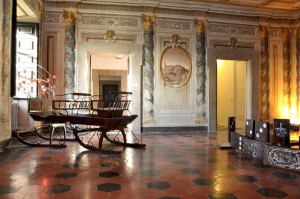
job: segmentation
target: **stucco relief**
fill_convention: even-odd
[[[227,24],[209,24],[208,27],[208,32],[213,33],[224,33],[231,34],[248,35],[255,36],[256,34],[256,28],[254,27],[239,26]]]
[[[191,30],[191,23],[189,22],[183,22],[171,20],[159,20],[158,23],[159,28],[166,29],[183,30]]]
[[[242,48],[255,49],[256,47],[255,42],[256,44],[256,41],[252,39],[252,41],[242,41],[238,40],[237,45],[236,47],[232,46],[231,47],[231,43],[230,39],[226,38],[222,39],[224,40],[218,39],[212,39],[208,40],[208,46],[211,47],[216,48],[220,47],[237,48]]]
[[[46,14],[44,18],[44,22],[47,23],[60,23],[61,19],[61,14],[57,13],[58,14]]]
[[[139,21],[137,18],[119,17],[115,17],[97,16],[85,16],[83,15],[81,19],[82,23],[85,24],[99,25],[108,26],[124,26],[137,27],[139,23]]]

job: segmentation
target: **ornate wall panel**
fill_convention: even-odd
[[[166,29],[170,31],[174,30],[178,32],[179,31],[191,31],[192,27],[192,22],[187,21],[183,21],[171,20],[159,19],[157,23],[158,24],[158,28],[162,29]]]
[[[60,13],[46,13],[44,17],[44,23],[57,24],[61,23],[62,19],[62,14]]]
[[[257,28],[253,26],[245,26],[229,24],[225,24],[217,23],[219,24],[213,23],[209,23],[208,26],[208,33],[212,33],[227,34],[234,34],[248,36],[256,36],[257,34],[256,30]]]
[[[81,23],[83,24],[94,25],[107,26],[111,26],[120,27],[118,26],[125,27],[138,27],[139,25],[139,20],[138,18],[123,16],[124,17],[108,16],[100,16],[96,15],[90,16],[92,15],[87,15],[83,14],[81,17]]]

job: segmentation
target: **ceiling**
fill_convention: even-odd
[[[20,22],[36,22],[38,21],[37,17],[30,7],[23,1],[25,0],[17,0],[17,20]]]
[[[300,0],[187,0],[185,1],[198,2],[202,2],[218,4],[233,5],[243,6],[250,7],[262,8],[278,10],[283,10],[292,11],[299,10],[300,8]]]
[[[188,4],[195,4],[200,3],[199,6],[204,4],[207,5],[222,5],[227,8],[231,6],[241,6],[241,8],[250,8],[254,9],[256,8],[263,9],[267,9],[276,15],[276,11],[289,11],[291,12],[296,11],[300,11],[300,0],[153,0],[149,1],[141,0],[125,0],[121,1],[117,0],[112,1],[110,0],[72,0],[75,2],[82,2],[105,3],[103,2],[110,3],[121,3],[127,2],[139,4],[143,4],[146,2],[158,3],[159,4],[166,3],[170,5],[178,3],[181,5]],[[31,9],[25,2],[25,0],[17,0],[17,11],[18,21],[27,22],[37,22],[37,17]],[[56,0],[42,0],[45,1],[58,1]],[[70,0],[64,0],[67,1],[72,1]],[[193,5],[196,6],[198,5]]]

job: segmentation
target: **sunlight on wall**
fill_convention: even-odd
[[[225,128],[228,124],[228,117],[232,116],[236,116],[236,127],[239,129],[244,129],[245,125],[246,109],[246,61],[230,60],[223,60],[217,59],[217,129],[220,130]]]

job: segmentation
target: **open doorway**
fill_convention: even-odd
[[[245,124],[247,108],[247,61],[229,60],[224,60],[218,59],[217,62],[217,131],[227,131],[228,121],[228,117],[232,116],[236,117],[236,129],[241,130],[245,129]]]
[[[92,53],[90,58],[91,64],[91,77],[92,84],[91,90],[92,95],[104,95],[111,91],[128,91],[128,73],[129,55],[123,54],[108,54]]]

